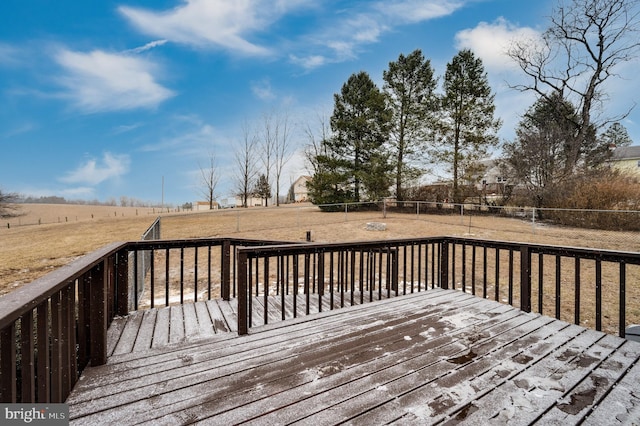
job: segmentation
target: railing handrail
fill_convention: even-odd
[[[255,255],[276,253],[280,252],[290,254],[320,251],[327,251],[360,247],[370,247],[396,245],[405,245],[436,242],[456,243],[502,249],[518,249],[525,246],[536,253],[574,257],[579,256],[586,259],[600,259],[606,261],[619,261],[621,257],[626,262],[632,264],[640,264],[640,252],[625,251],[554,245],[547,245],[536,243],[515,242],[499,240],[489,240],[474,238],[450,236],[435,236],[437,237],[402,238],[379,240],[366,240],[341,243],[337,242],[323,243],[319,242],[309,243],[278,244],[262,246],[244,246],[238,249],[248,253],[256,252]]]
[[[5,295],[0,298],[0,329],[6,327],[55,293],[63,288],[68,282],[76,279],[87,272],[110,256],[126,247],[130,243],[122,242],[114,242],[79,258]]]

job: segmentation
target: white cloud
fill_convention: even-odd
[[[322,55],[312,55],[301,57],[299,57],[293,54],[289,54],[289,61],[308,70],[310,70],[322,66],[328,62],[326,57]]]
[[[170,10],[156,11],[126,6],[121,6],[119,10],[138,30],[149,35],[201,48],[214,46],[249,55],[264,55],[270,53],[269,49],[246,40],[251,34],[264,30],[273,22],[289,10],[309,2],[298,0],[281,0],[275,3],[265,0],[184,0],[181,5]]]
[[[260,99],[264,101],[272,100],[276,98],[276,96],[272,88],[271,83],[269,79],[266,78],[259,81],[255,81],[251,83],[251,89],[254,95]]]
[[[446,16],[451,14],[465,5],[465,1],[459,0],[432,0],[428,1],[422,0],[397,0],[393,1],[376,2],[375,7],[382,13],[390,17],[405,23],[414,23],[437,18]]]
[[[127,52],[136,53],[141,53],[145,51],[150,50],[156,47],[161,46],[167,43],[169,41],[167,40],[155,40],[144,45],[127,51]]]
[[[88,160],[76,169],[60,179],[63,183],[95,185],[107,180],[120,177],[127,173],[129,169],[130,159],[128,155],[115,155],[107,152],[103,154],[102,162],[100,164],[94,157]]]
[[[474,28],[463,30],[457,33],[456,38],[456,46],[460,49],[466,48],[471,50],[482,59],[485,66],[489,69],[497,70],[517,68],[517,64],[510,59],[506,53],[513,42],[520,41],[535,42],[540,39],[540,33],[534,29],[527,27],[518,27],[510,23],[503,18],[499,18],[492,23],[481,22]]]
[[[118,53],[109,53],[99,50],[85,53],[62,49],[56,55],[55,60],[64,68],[64,75],[59,78],[59,83],[67,89],[63,96],[70,99],[79,108],[88,112],[92,112],[135,109],[140,108],[152,108],[172,96],[173,92],[156,82],[157,65],[146,59]]]

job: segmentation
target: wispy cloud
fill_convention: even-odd
[[[174,95],[172,91],[162,86],[156,81],[157,65],[148,59],[121,53],[110,53],[100,50],[95,50],[88,53],[60,49],[55,56],[55,60],[63,69],[63,75],[57,80],[65,89],[63,96],[69,98],[78,108],[87,112],[94,112],[135,109],[140,108],[152,108]]]
[[[115,155],[105,151],[101,161],[91,158],[74,170],[59,179],[62,182],[72,184],[97,185],[107,180],[121,177],[129,172],[130,158],[128,155]]]
[[[269,79],[267,78],[257,81],[251,82],[251,90],[256,97],[264,101],[272,100],[276,98],[276,96],[274,92]]]
[[[359,3],[351,10],[341,10],[326,19],[320,30],[301,36],[304,40],[304,48],[306,52],[312,50],[311,54],[294,52],[289,55],[290,62],[309,70],[331,63],[340,62],[356,59],[362,50],[368,45],[377,43],[387,33],[400,26],[409,25],[450,15],[466,5],[471,0],[384,0],[386,1],[364,2]]]
[[[309,2],[308,0],[281,0],[276,2],[264,0],[185,0],[178,6],[169,10],[157,11],[127,6],[122,6],[117,10],[141,32],[149,35],[200,48],[216,47],[247,55],[264,55],[270,53],[269,48],[250,41],[249,38],[256,33],[262,31],[284,14]]]
[[[392,20],[402,23],[415,23],[447,16],[453,13],[470,1],[458,0],[388,0],[374,3],[374,8]]]
[[[20,57],[20,50],[13,46],[12,45],[0,42],[0,66],[13,66],[18,65],[23,61]]]
[[[126,51],[128,53],[141,53],[145,51],[150,50],[156,47],[161,46],[167,43],[169,41],[164,39],[162,40],[156,40],[148,43],[142,46]]]

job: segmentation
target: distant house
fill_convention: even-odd
[[[209,201],[197,201],[193,203],[193,210],[196,211],[201,211],[210,210],[210,205]],[[213,201],[213,204],[212,209],[215,210],[219,209],[220,207],[219,203],[217,201]]]
[[[627,146],[625,147],[618,147],[613,150],[609,163],[614,169],[640,177],[640,146]]]
[[[289,202],[305,202],[309,201],[309,191],[307,187],[307,183],[313,178],[310,176],[301,176],[294,181],[290,188],[289,193]]]
[[[509,181],[505,173],[505,166],[498,160],[485,160],[481,162],[482,166],[482,176],[477,180],[476,189],[482,192],[485,196],[494,195],[501,195],[505,193],[505,187]]]
[[[264,200],[261,198],[253,195],[249,195],[247,198],[247,207],[259,207],[264,206]],[[239,195],[235,197],[235,206],[238,207],[242,207],[243,205],[243,197]]]

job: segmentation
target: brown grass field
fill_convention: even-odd
[[[162,239],[232,236],[242,238],[259,238],[292,241],[305,241],[306,231],[311,231],[313,240],[319,242],[354,241],[450,235],[496,240],[529,242],[568,246],[577,246],[640,252],[640,235],[636,233],[617,233],[539,225],[534,228],[531,223],[519,219],[476,216],[437,215],[388,213],[385,218],[379,211],[324,213],[309,204],[266,208],[232,209],[219,211],[184,213],[162,213]],[[5,222],[0,230],[0,295],[11,291],[83,255],[115,241],[138,240],[159,214],[157,209],[77,205],[35,205],[22,205],[22,216]],[[634,267],[627,278],[627,294],[629,300],[640,300],[640,271]],[[366,222],[386,222],[387,231],[366,231]],[[629,307],[629,316],[640,322],[640,307]],[[545,314],[553,314],[554,299],[545,301]],[[568,284],[562,294],[563,300],[572,301],[572,291]],[[563,319],[571,320],[571,306],[563,307]],[[605,296],[615,300],[617,289],[605,290]],[[584,298],[593,293],[586,284],[582,290]],[[548,270],[553,282],[554,267],[550,260]],[[616,312],[605,309],[604,315],[615,317]],[[594,319],[585,313],[583,322],[588,323]],[[587,265],[582,273],[586,276],[591,268]],[[572,277],[563,277],[563,282],[571,283]],[[506,268],[501,268],[501,274],[506,274]],[[489,275],[494,276],[490,266]],[[43,225],[37,225],[39,218]]]

